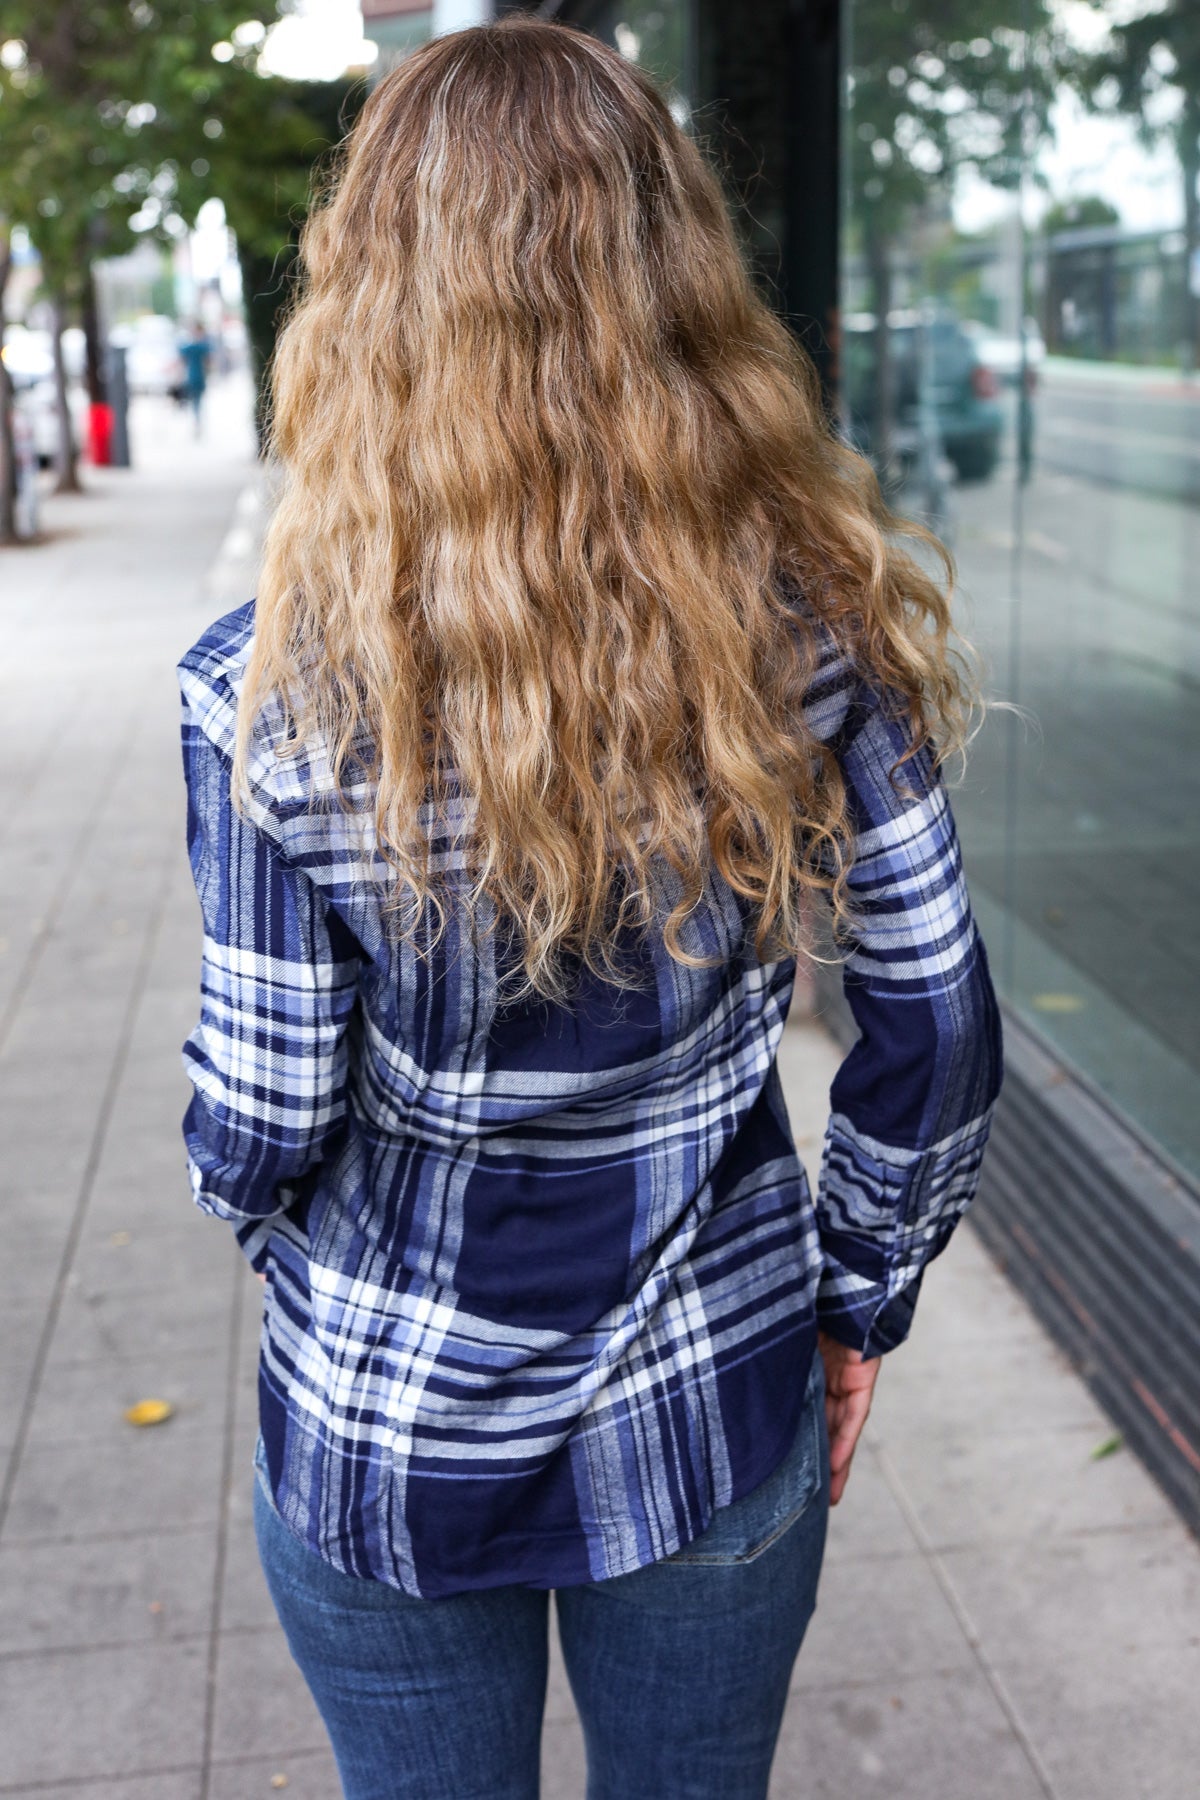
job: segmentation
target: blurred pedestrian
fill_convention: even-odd
[[[183,368],[182,398],[192,411],[195,433],[199,437],[202,427],[202,411],[212,346],[201,322],[196,318],[189,322],[186,333],[178,345],[178,352]]]
[[[832,435],[810,360],[754,293],[714,176],[646,76],[595,39],[550,23],[512,18],[429,42],[378,83],[350,137],[337,189],[304,228],[305,288],[276,354],[273,434],[285,479],[254,601],[214,625],[181,662],[191,855],[205,924],[202,1018],[185,1051],[195,1091],[185,1127],[197,1204],[229,1222],[265,1287],[255,1491],[256,1539],[275,1607],[330,1733],[348,1800],[526,1800],[537,1794],[550,1589],[587,1745],[589,1793],[615,1800],[762,1800],[793,1668],[817,1595],[829,1507],[840,1501],[881,1362],[907,1336],[923,1272],[973,1196],[1001,1076],[1000,1022],[939,764],[965,742],[978,693],[949,632],[948,592],[899,541],[938,542],[885,510],[870,466]],[[794,1149],[775,1057],[818,906],[831,911],[861,1037],[840,1068],[816,1196]]]

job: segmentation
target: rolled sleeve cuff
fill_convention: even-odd
[[[883,1283],[859,1276],[827,1259],[818,1288],[816,1310],[818,1327],[829,1336],[869,1360],[898,1347],[909,1335],[924,1273],[921,1269],[901,1290],[890,1294]]]

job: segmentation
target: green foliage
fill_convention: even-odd
[[[124,253],[146,232],[167,241],[182,235],[207,200],[220,197],[254,291],[247,296],[257,373],[264,367],[285,292],[288,251],[306,207],[314,163],[342,134],[362,97],[360,83],[295,83],[257,73],[256,65],[267,26],[293,8],[287,0],[44,0],[0,0],[0,219],[25,224],[41,257],[46,285],[62,307],[86,310],[90,265],[96,258]]]
[[[1147,0],[1145,12],[1118,24],[1111,21],[1111,0],[1090,0],[1109,22],[1108,40],[1094,53],[1078,57],[1074,82],[1090,106],[1099,113],[1123,113],[1136,121],[1140,141],[1150,149],[1165,140],[1176,144],[1183,164],[1195,167],[1200,151],[1200,10],[1193,0]],[[1162,99],[1175,89],[1183,104],[1163,107]]]
[[[1149,149],[1168,142],[1176,152],[1181,176],[1185,247],[1181,265],[1182,356],[1185,368],[1194,369],[1200,362],[1200,298],[1188,279],[1200,241],[1200,9],[1195,0],[1147,0],[1143,14],[1114,23],[1103,0],[1091,0],[1109,23],[1108,37],[1097,51],[1078,58],[1073,81],[1086,103],[1095,113],[1124,115],[1134,120],[1140,141]]]
[[[290,240],[296,209],[304,207],[312,161],[337,135],[336,116],[320,84],[296,84],[255,72],[264,29],[290,6],[265,0],[64,0],[34,8],[25,0],[0,0],[0,41],[19,46],[0,67],[0,212],[27,225],[46,266],[48,280],[62,298],[78,299],[86,265],[95,256],[121,253],[135,241],[131,222],[164,238],[179,236],[208,198],[219,195],[238,238],[258,254],[274,255]],[[328,84],[342,100],[346,84]]]
[[[1048,235],[1059,231],[1089,227],[1099,227],[1120,224],[1120,212],[1109,200],[1097,195],[1088,195],[1057,202],[1047,209],[1041,221],[1041,231]]]
[[[958,169],[972,169],[995,186],[1015,188],[1037,138],[1045,134],[1064,48],[1049,0],[856,0],[849,56],[848,153],[854,205],[867,236],[893,237],[903,229],[905,214],[925,201],[932,187],[948,184]]]
[[[306,120],[306,131],[293,137],[286,151],[284,138],[277,139],[268,188],[259,169],[248,170],[244,184],[222,190],[229,222],[236,231],[243,287],[243,298],[257,398],[256,417],[260,441],[264,441],[269,404],[269,364],[279,326],[291,298],[295,244],[314,173],[329,150],[348,132],[366,95],[365,82],[345,80],[295,85],[291,101]],[[289,195],[286,212],[281,206],[280,195]]]

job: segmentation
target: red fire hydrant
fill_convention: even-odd
[[[89,461],[95,466],[105,466],[110,465],[113,428],[113,408],[106,403],[91,403],[88,412],[87,453]]]

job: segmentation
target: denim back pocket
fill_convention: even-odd
[[[669,1566],[734,1565],[752,1562],[769,1550],[801,1518],[820,1490],[825,1475],[826,1443],[824,1368],[819,1352],[814,1352],[802,1413],[794,1442],[780,1465],[753,1491],[718,1511],[704,1533],[664,1560]]]

